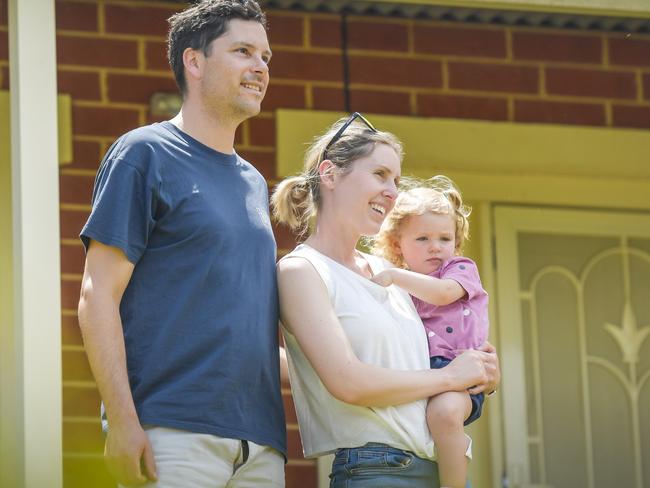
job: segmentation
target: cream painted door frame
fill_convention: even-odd
[[[583,425],[577,427],[585,437],[579,441],[585,446],[585,488],[594,488],[599,481],[594,474],[594,440],[592,436],[592,392],[589,382],[596,375],[611,377],[611,385],[620,384],[622,410],[629,413],[629,419],[621,418],[621,423],[630,422],[630,465],[634,482],[629,488],[650,486],[643,472],[641,436],[648,434],[639,433],[639,407],[644,390],[650,388],[650,371],[641,370],[638,353],[650,338],[650,325],[642,321],[637,325],[630,302],[630,270],[639,273],[630,263],[633,259],[644,267],[650,264],[650,245],[640,250],[629,242],[650,243],[650,213],[600,212],[505,206],[497,206],[494,210],[495,240],[497,267],[497,297],[501,362],[503,374],[501,393],[505,464],[510,488],[531,486],[532,469],[531,446],[538,442],[536,462],[544,456],[543,429],[538,429],[533,436],[528,433],[539,420],[543,406],[536,395],[538,417],[529,414],[531,391],[539,387],[539,366],[524,357],[526,347],[524,334],[534,334],[524,330],[524,306],[534,309],[534,291],[527,290],[520,272],[519,247],[525,234],[534,240],[536,235],[563,236],[577,236],[581,239],[610,239],[616,244],[594,254],[594,259],[589,259],[580,271],[574,273],[559,265],[542,268],[537,277],[546,272],[562,276],[576,291],[576,366],[575,375],[581,378],[582,389],[575,394],[584,400],[580,406]],[[600,357],[588,347],[588,340],[594,329],[588,329],[584,311],[587,307],[585,298],[586,278],[598,261],[608,257],[620,268],[620,276],[610,285],[626,306],[618,306],[623,314],[616,326],[598,322],[598,332],[609,339],[607,345],[617,358],[615,362]],[[541,483],[533,486],[553,486]],[[640,303],[637,295],[637,312]],[[535,330],[534,324],[528,328]]]

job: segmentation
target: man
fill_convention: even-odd
[[[122,484],[164,487],[247,486],[284,486],[285,424],[280,389],[277,323],[278,319],[275,268],[275,243],[269,221],[267,187],[261,175],[232,149],[237,126],[258,113],[269,81],[268,64],[271,54],[265,29],[265,17],[255,0],[206,0],[170,17],[168,57],[184,101],[180,112],[173,120],[139,128],[119,138],[105,155],[96,178],[91,215],[80,234],[87,251],[79,308],[79,321],[88,357],[103,401],[103,418],[107,427],[105,457],[109,471]]]

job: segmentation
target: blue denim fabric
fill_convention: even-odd
[[[470,415],[464,422],[465,427],[479,418],[482,412],[482,408],[484,401],[484,394],[482,393],[470,395],[472,405],[472,409]],[[441,369],[447,365],[452,361],[442,356],[434,356],[430,358],[430,365],[431,369]]]
[[[336,451],[330,476],[330,488],[439,488],[438,466],[435,462],[421,458],[410,452],[395,448],[379,443],[369,443],[364,446],[356,448],[343,448]]]

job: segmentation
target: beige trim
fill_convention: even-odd
[[[565,14],[575,14],[650,18],[650,4],[645,0],[373,0],[378,3],[399,4],[409,4],[490,9],[556,13]]]
[[[2,397],[7,396],[13,401],[1,404],[3,417],[14,421],[8,436],[3,429],[1,441],[0,485],[33,488],[46,486],[56,488],[62,487],[62,410],[60,294],[59,217],[55,29],[54,0],[10,0],[8,4],[10,37],[12,202],[13,319],[8,325],[8,334],[13,335],[13,342],[1,346],[14,360],[12,365],[2,364],[12,370],[2,372],[11,376],[12,382],[7,389],[3,386]]]
[[[447,174],[458,183],[467,199],[473,201],[492,201],[621,208],[650,208],[650,167],[647,163],[647,156],[650,152],[650,131],[534,124],[523,124],[377,115],[373,114],[368,116],[375,126],[394,133],[403,141],[406,153],[402,174],[426,177],[439,173]],[[345,113],[300,110],[277,110],[276,116],[277,174],[281,177],[300,171],[305,148],[311,140]]]
[[[498,354],[500,349],[500,333],[496,301],[497,274],[494,259],[496,252],[494,248],[494,218],[491,203],[483,202],[478,207],[478,219],[480,224],[479,235],[479,241],[481,252],[481,258],[479,262],[481,278],[484,288],[491,291],[489,312],[490,328],[488,340],[497,347]],[[489,434],[490,462],[492,486],[497,487],[501,486],[501,478],[505,462],[503,454],[504,440],[502,414],[502,394],[497,392],[486,400],[490,406],[486,409],[488,418],[482,422],[488,422]]]
[[[60,93],[57,97],[58,147],[58,158],[59,164],[63,165],[71,163],[73,159],[72,120],[72,99],[70,95]],[[3,150],[0,157],[6,157],[9,161],[10,137],[10,91],[0,90],[0,125],[7,130],[0,131],[0,146]]]

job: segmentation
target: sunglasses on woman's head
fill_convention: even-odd
[[[354,112],[345,122],[338,130],[331,139],[326,146],[323,152],[323,159],[326,159],[326,155],[328,150],[330,146],[338,140],[343,134],[348,127],[357,119],[361,121],[373,132],[378,132],[375,128],[364,116],[357,112]]]

